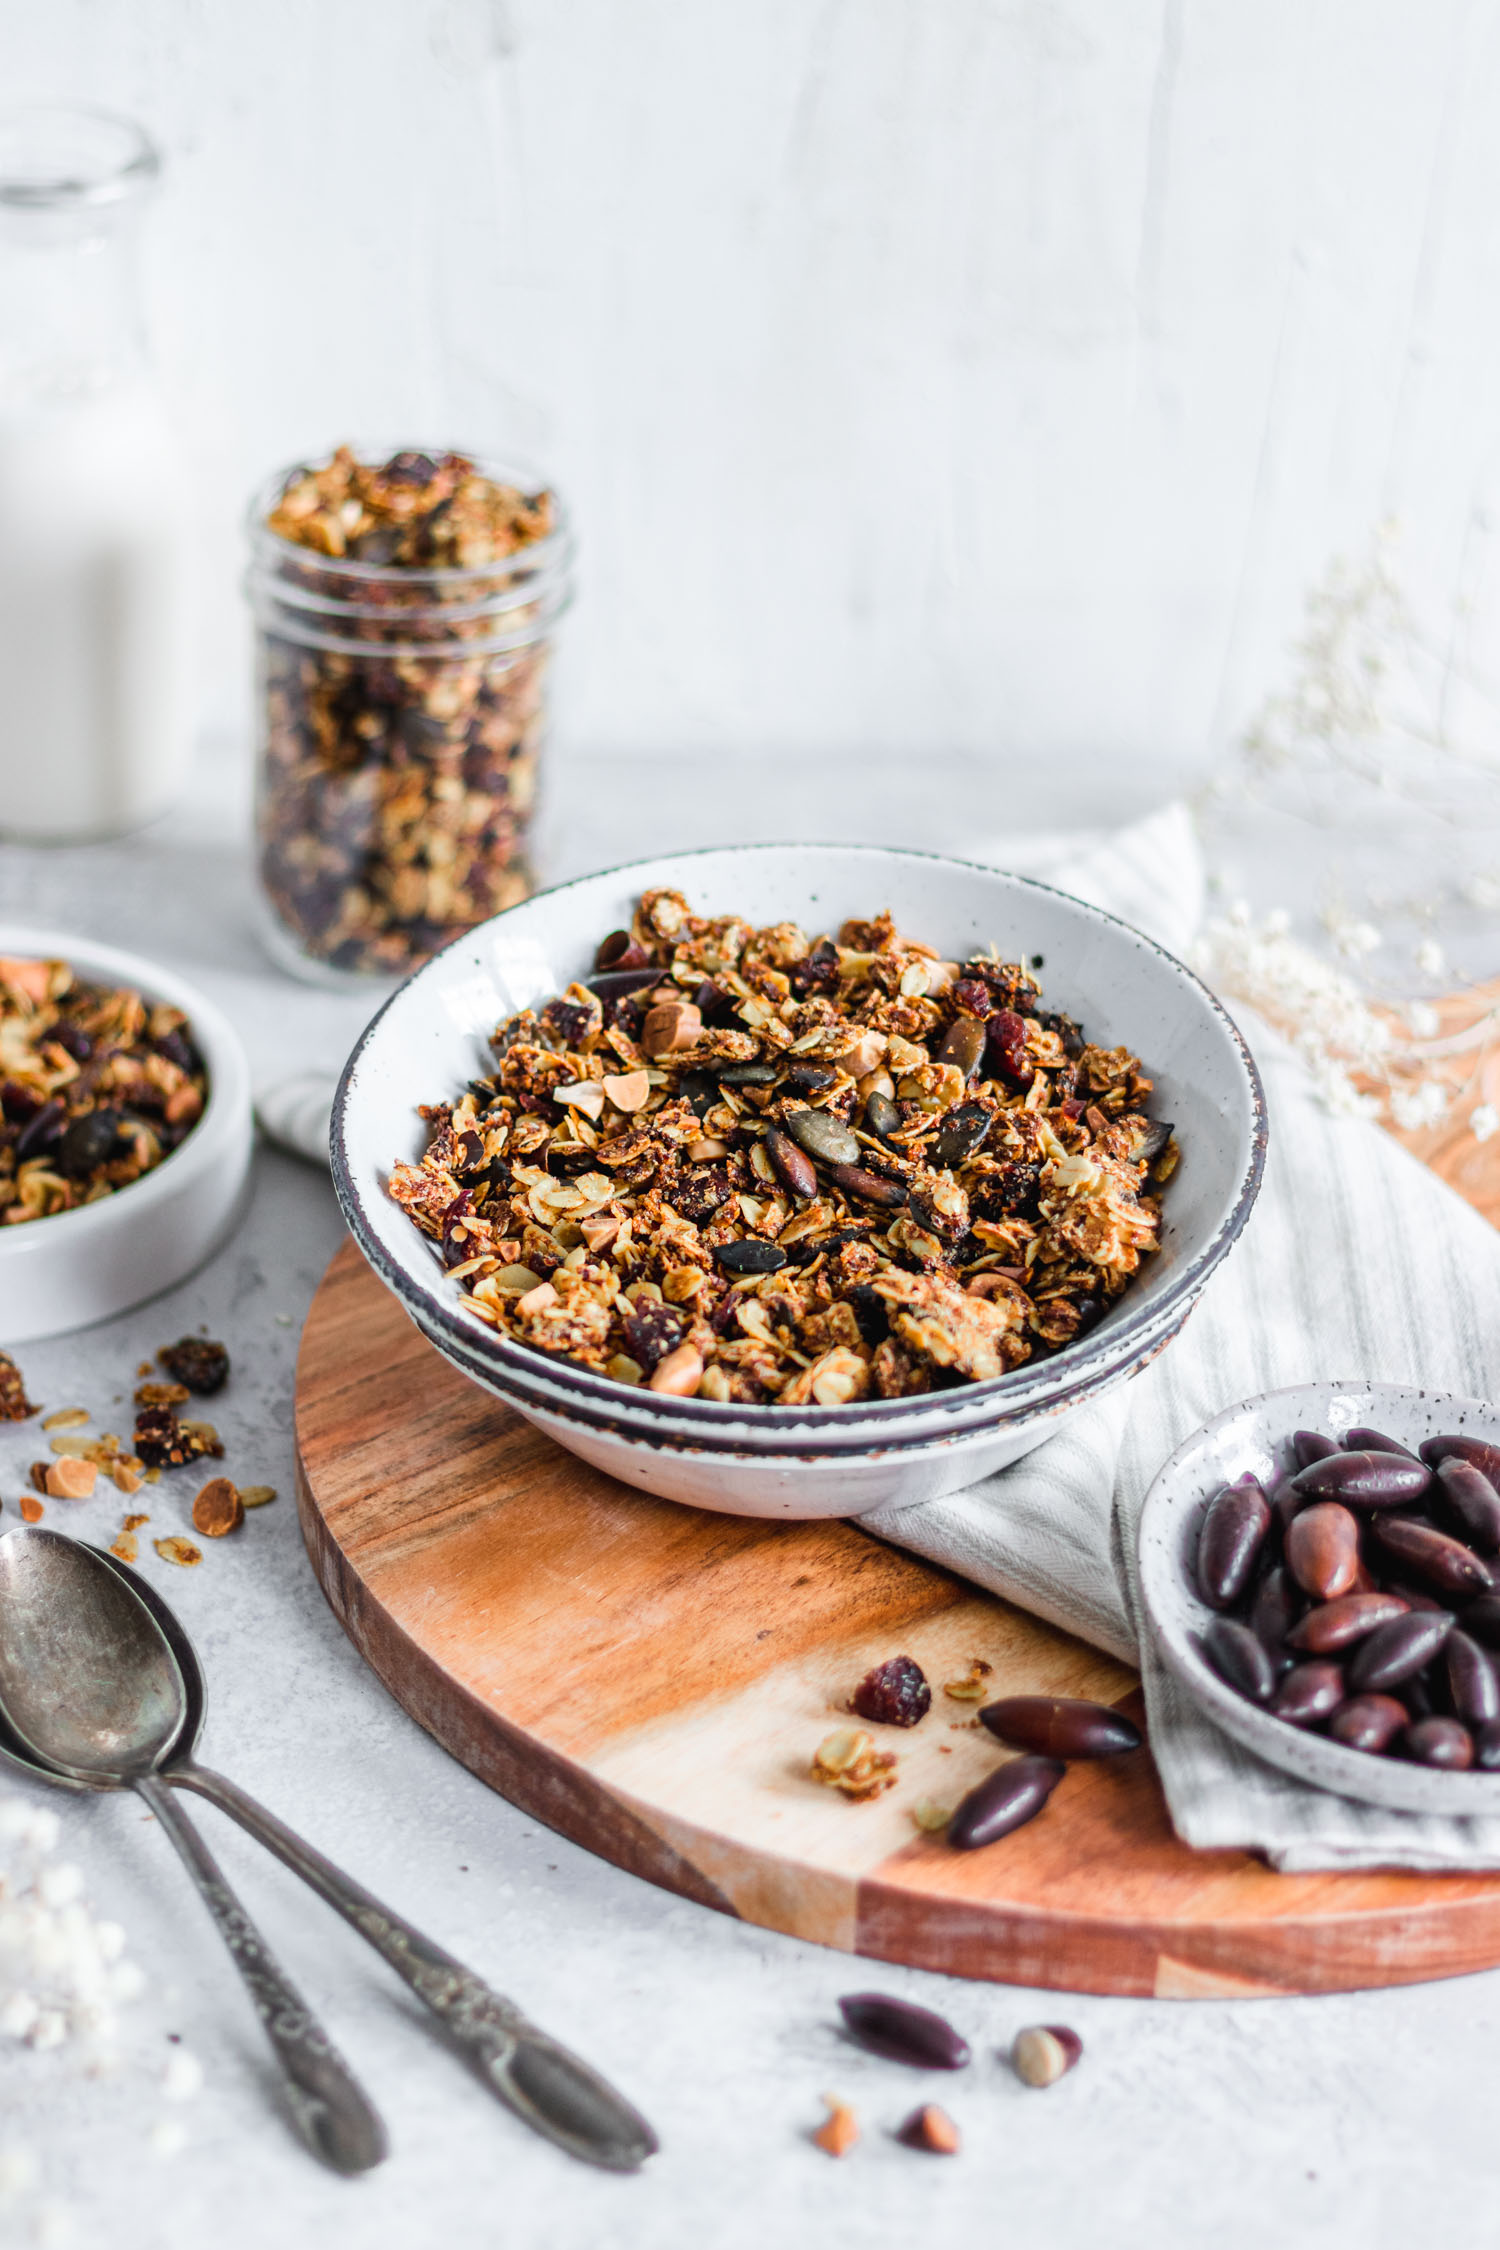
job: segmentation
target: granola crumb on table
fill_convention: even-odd
[[[989,1380],[1066,1346],[1093,1326],[1160,1244],[1159,1188],[1178,1160],[1170,1127],[1145,1115],[1152,1083],[1133,1054],[1092,1044],[1069,1018],[1048,1011],[1027,968],[988,957],[946,962],[879,915],[815,941],[792,922],[757,930],[737,916],[697,917],[679,892],[659,889],[642,897],[630,929],[604,939],[592,979],[495,1030],[493,1074],[420,1112],[431,1134],[421,1162],[393,1164],[389,1193],[436,1245],[469,1310],[503,1336],[624,1382],[723,1403],[834,1406]]]
[[[180,1144],[202,1116],[208,1091],[206,1074],[184,1012],[164,1003],[150,1004],[135,990],[82,981],[65,961],[0,956],[0,1224],[16,1224],[50,1216],[105,1198],[151,1171]],[[17,1418],[6,1361],[0,1368],[0,1418]]]

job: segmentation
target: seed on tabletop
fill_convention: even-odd
[[[1071,2070],[1080,2059],[1083,2049],[1081,2037],[1069,2027],[1061,2025],[1029,2026],[1018,2032],[1012,2044],[1011,2059],[1015,2071],[1026,2085],[1044,2089],[1054,2084]]]
[[[24,1380],[18,1367],[9,1354],[0,1350],[0,1420],[20,1421],[28,1418],[37,1411],[27,1397]]]
[[[46,1431],[73,1429],[86,1424],[91,1418],[88,1410],[78,1407],[59,1409],[43,1418],[40,1427]]]
[[[944,1683],[943,1693],[953,1700],[968,1702],[981,1702],[987,1692],[986,1683],[993,1670],[993,1666],[978,1656],[970,1658],[968,1674]]]
[[[165,1561],[184,1567],[193,1567],[202,1561],[202,1552],[193,1542],[181,1536],[171,1535],[153,1542],[155,1552]]]
[[[924,1833],[938,1834],[945,1828],[951,1818],[951,1808],[925,1796],[916,1801],[911,1810],[911,1816],[915,1825]]]
[[[29,1524],[36,1524],[44,1518],[45,1510],[41,1502],[30,1494],[23,1494],[19,1500],[18,1505],[23,1521]]]
[[[277,1498],[276,1488],[261,1484],[254,1484],[239,1487],[240,1498],[245,1509],[255,1509],[269,1504]]]
[[[842,1996],[838,2004],[850,2037],[858,2044],[884,2057],[917,2068],[956,2070],[965,2067],[971,2059],[971,2048],[961,2034],[937,2012],[889,1995],[868,1992]]]
[[[914,1726],[925,1716],[931,1705],[931,1689],[921,1669],[908,1655],[897,1655],[874,1667],[859,1683],[851,1699],[851,1707],[857,1715],[871,1722],[906,1727]]]
[[[1263,1704],[1270,1701],[1276,1686],[1276,1666],[1263,1640],[1246,1625],[1224,1616],[1215,1616],[1202,1637],[1203,1653],[1213,1668],[1225,1682],[1253,1702]]]
[[[134,1404],[138,1407],[150,1408],[159,1407],[174,1407],[186,1403],[192,1395],[184,1384],[176,1382],[162,1382],[153,1380],[141,1383],[134,1392]]]
[[[210,1339],[189,1336],[158,1350],[157,1360],[174,1380],[201,1395],[210,1395],[222,1389],[230,1373],[230,1355],[222,1343]]]
[[[243,1523],[245,1511],[240,1493],[231,1479],[221,1476],[212,1479],[201,1488],[193,1503],[192,1518],[194,1528],[205,1537],[220,1538],[234,1531]]]
[[[93,1462],[71,1458],[61,1458],[47,1466],[45,1477],[45,1488],[50,1497],[78,1500],[92,1498],[97,1480],[97,1468]]]
[[[897,1759],[895,1753],[878,1751],[873,1738],[863,1729],[838,1729],[826,1736],[815,1751],[811,1766],[812,1778],[856,1801],[869,1800],[895,1785]]]
[[[1040,1814],[1067,1769],[1060,1760],[1025,1754],[998,1769],[963,1798],[948,1826],[948,1841],[956,1850],[975,1850],[994,1843]]]
[[[855,2113],[852,2108],[833,2095],[824,2095],[824,2100],[829,2112],[825,2122],[812,2133],[813,2142],[831,2156],[840,2158],[848,2154],[858,2140],[859,2129]]]
[[[1041,1696],[1016,1696],[988,1705],[977,1714],[988,1731],[1012,1748],[1065,1759],[1093,1759],[1139,1749],[1142,1737],[1134,1723],[1116,1710],[1085,1699]]]
[[[961,2144],[958,2128],[940,2107],[928,2104],[915,2109],[898,2130],[896,2138],[908,2147],[926,2152],[951,2156],[959,2153]]]
[[[146,1359],[137,1364],[136,1377],[137,1381],[153,1376],[155,1364],[152,1360]]]

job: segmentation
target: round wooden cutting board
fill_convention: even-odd
[[[538,1818],[631,1871],[731,1915],[852,1952],[995,1981],[1141,1996],[1253,1996],[1397,1984],[1500,1963],[1500,1876],[1276,1875],[1248,1854],[1189,1852],[1172,1834],[1149,1753],[1070,1770],[1042,1817],[992,1848],[963,1855],[915,1829],[910,1808],[924,1795],[949,1806],[1002,1755],[965,1706],[942,1695],[917,1730],[878,1730],[900,1757],[897,1787],[872,1802],[852,1803],[812,1782],[808,1762],[823,1735],[845,1722],[848,1693],[875,1661],[909,1652],[935,1684],[963,1675],[976,1655],[992,1665],[987,1693],[1064,1692],[1140,1708],[1135,1675],[1082,1643],[843,1522],[780,1525],[698,1512],[639,1494],[589,1468],[446,1366],[348,1244],[325,1275],[304,1331],[297,1381],[298,1486],[304,1535],[324,1592],[352,1639],[406,1710],[478,1776]]]

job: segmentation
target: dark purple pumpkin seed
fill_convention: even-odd
[[[25,1163],[49,1150],[61,1138],[65,1113],[65,1103],[58,1098],[43,1103],[24,1128],[15,1146],[15,1159],[17,1164]]]
[[[1453,1458],[1466,1460],[1476,1467],[1500,1490],[1500,1444],[1462,1434],[1434,1435],[1422,1442],[1418,1449],[1421,1459],[1434,1469],[1442,1460]]]
[[[907,1199],[907,1188],[900,1182],[884,1178],[851,1163],[830,1161],[826,1167],[829,1181],[853,1199],[881,1207],[894,1209],[904,1205]]]
[[[1246,1625],[1224,1616],[1214,1618],[1202,1636],[1201,1644],[1204,1655],[1216,1673],[1231,1687],[1254,1703],[1267,1704],[1276,1689],[1276,1670],[1266,1646]]]
[[[1475,1767],[1487,1772],[1500,1771],[1500,1719],[1486,1723],[1477,1729],[1474,1737]]]
[[[1402,1743],[1406,1755],[1415,1762],[1442,1770],[1465,1771],[1474,1763],[1474,1743],[1466,1727],[1458,1719],[1436,1716],[1417,1720],[1407,1727]]]
[[[1314,1498],[1337,1500],[1345,1505],[1366,1508],[1408,1507],[1427,1491],[1433,1480],[1433,1472],[1419,1461],[1384,1452],[1342,1452],[1308,1464],[1293,1480],[1298,1490]]]
[[[1314,1608],[1285,1635],[1290,1647],[1318,1655],[1338,1651],[1366,1637],[1378,1627],[1408,1613],[1408,1604],[1400,1597],[1388,1592],[1350,1594]]]
[[[1462,1624],[1465,1632],[1488,1647],[1500,1649],[1500,1595],[1489,1593],[1466,1605],[1462,1613]]]
[[[820,1163],[850,1167],[857,1166],[861,1155],[860,1145],[853,1131],[839,1118],[827,1112],[798,1108],[784,1117],[784,1129],[806,1153]]]
[[[1490,1479],[1473,1463],[1457,1457],[1450,1457],[1440,1462],[1436,1471],[1438,1492],[1444,1505],[1461,1527],[1464,1540],[1486,1555],[1500,1551],[1500,1494]]]
[[[1332,1439],[1319,1432],[1308,1430],[1299,1430],[1293,1433],[1292,1448],[1299,1469],[1307,1467],[1317,1460],[1333,1457],[1341,1450],[1338,1444]]]
[[[1454,1630],[1444,1644],[1447,1682],[1455,1715],[1472,1725],[1481,1725],[1500,1717],[1500,1684],[1491,1660],[1484,1650],[1463,1631]]]
[[[1411,1448],[1383,1433],[1367,1426],[1355,1426],[1345,1433],[1344,1446],[1347,1451],[1382,1452],[1413,1460],[1419,1458]]]
[[[1429,1525],[1398,1517],[1373,1516],[1370,1531],[1377,1544],[1404,1568],[1441,1591],[1452,1595],[1483,1594],[1490,1590],[1488,1571],[1468,1547]]]
[[[1357,1520],[1347,1509],[1333,1502],[1316,1502],[1299,1513],[1288,1528],[1285,1541],[1286,1563],[1299,1587],[1321,1600],[1329,1600],[1357,1589],[1360,1572]]]
[[[772,1165],[782,1183],[795,1198],[808,1201],[818,1193],[817,1176],[810,1158],[788,1135],[773,1126],[765,1134],[765,1146]]]
[[[1352,1697],[1330,1717],[1328,1728],[1330,1738],[1348,1747],[1376,1755],[1383,1753],[1408,1722],[1408,1714],[1404,1706],[1393,1697],[1379,1694]]]
[[[942,1042],[937,1057],[938,1062],[958,1067],[967,1082],[974,1078],[984,1057],[987,1040],[986,1026],[972,1017],[960,1016],[951,1025]]]
[[[1000,1839],[1039,1814],[1067,1769],[1060,1760],[1028,1754],[1011,1761],[978,1785],[960,1802],[947,1827],[948,1843],[960,1850],[979,1849]]]
[[[838,2004],[850,2036],[862,2046],[885,2057],[920,2068],[958,2070],[971,2060],[971,2047],[958,2031],[936,2012],[894,1997],[871,1992],[840,1997]]]
[[[879,1090],[871,1092],[864,1105],[863,1118],[865,1129],[875,1137],[887,1142],[901,1128],[901,1114],[894,1101]]]
[[[1344,1699],[1344,1677],[1339,1665],[1325,1660],[1296,1665],[1278,1684],[1270,1706],[1274,1715],[1292,1725],[1311,1726],[1332,1714]]]
[[[1301,1616],[1306,1605],[1305,1599],[1284,1567],[1278,1565],[1269,1571],[1256,1589],[1249,1616],[1250,1628],[1274,1657],[1279,1656],[1291,1629]]]
[[[980,1147],[988,1135],[995,1112],[983,1102],[962,1103],[947,1112],[933,1143],[931,1160],[935,1167],[953,1169],[966,1162]]]
[[[996,1737],[1011,1747],[1063,1759],[1089,1759],[1136,1750],[1142,1741],[1139,1729],[1118,1711],[1089,1700],[1040,1696],[1019,1696],[1003,1699],[980,1710],[979,1719]]]
[[[1197,1553],[1197,1576],[1204,1599],[1215,1609],[1232,1608],[1248,1586],[1271,1524],[1270,1507],[1258,1483],[1252,1480],[1225,1488],[1210,1502],[1201,1525]]]
[[[785,1091],[804,1095],[824,1092],[837,1085],[840,1073],[830,1066],[799,1060],[791,1064],[785,1071],[782,1084]]]
[[[1354,1650],[1347,1663],[1348,1684],[1355,1693],[1385,1691],[1417,1675],[1441,1649],[1452,1628],[1453,1620],[1446,1611],[1413,1611],[1380,1625]]]
[[[774,1083],[777,1075],[775,1066],[760,1061],[722,1067],[717,1073],[720,1084],[736,1088],[769,1086]]]
[[[660,980],[662,973],[658,967],[647,966],[601,972],[587,979],[587,988],[606,1001],[623,999],[648,988]]]

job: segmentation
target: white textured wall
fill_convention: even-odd
[[[1154,787],[1202,764],[1266,686],[1309,579],[1391,510],[1407,522],[1407,566],[1434,617],[1465,600],[1479,666],[1500,678],[1491,510],[1500,518],[1500,18],[1489,0],[553,0],[0,0],[6,95],[79,95],[139,112],[167,145],[171,185],[155,220],[156,325],[202,485],[205,718],[243,723],[236,514],[251,483],[278,461],[352,430],[521,445],[548,465],[572,498],[585,538],[586,593],[575,618],[573,736],[589,748],[825,750],[936,747],[1051,760],[1064,793],[1071,759],[1114,758]]]

